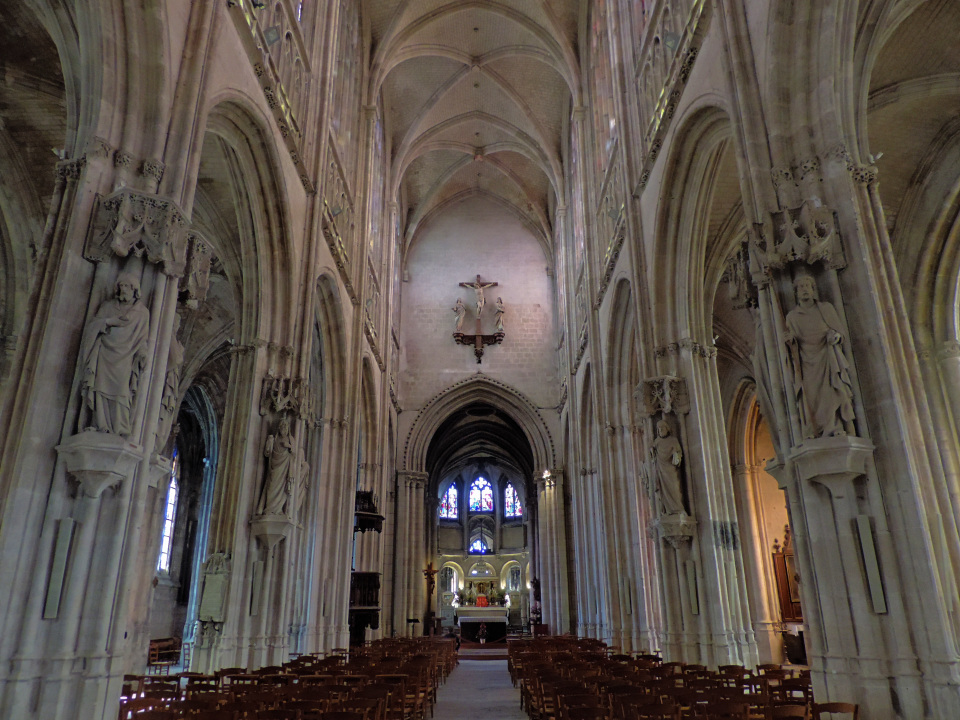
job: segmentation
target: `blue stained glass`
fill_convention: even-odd
[[[508,484],[505,491],[504,513],[506,517],[510,518],[521,517],[523,512],[521,503],[518,495],[512,484]]]
[[[470,553],[477,553],[481,554],[486,553],[488,549],[485,543],[481,539],[477,539],[470,545],[469,550]]]
[[[482,477],[478,477],[471,485],[469,493],[469,510],[472,512],[493,512],[493,495],[491,483]]]
[[[439,511],[440,518],[458,520],[458,495],[456,485],[451,485],[446,492],[441,500]]]

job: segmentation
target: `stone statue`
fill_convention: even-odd
[[[455,306],[453,310],[456,314],[456,325],[455,332],[458,333],[462,332],[462,328],[464,323],[466,309],[461,298],[458,298]]]
[[[298,454],[298,466],[296,478],[294,510],[294,519],[296,520],[301,518],[303,506],[310,486],[309,479],[309,472],[310,468],[309,464],[306,460],[304,449],[301,447]]]
[[[504,306],[501,298],[498,297],[495,304],[495,322],[496,332],[500,333],[504,332],[503,323]]]
[[[86,328],[81,346],[80,360],[82,364],[81,391],[83,406],[80,416],[79,429],[113,433],[126,436],[132,432],[132,412],[139,387],[140,377],[146,363],[150,318],[148,309],[140,302],[140,280],[134,273],[124,272],[118,277],[114,297],[104,302]]]
[[[169,348],[163,392],[161,400],[161,406],[156,435],[156,448],[159,453],[169,436],[177,407],[179,395],[182,365],[184,360],[184,347],[177,337],[181,321],[181,315],[175,314],[173,330]]]
[[[281,515],[285,513],[298,468],[294,460],[294,440],[290,432],[290,417],[284,413],[280,419],[277,434],[268,436],[263,453],[267,458],[267,476],[258,507],[258,515]]]
[[[460,286],[474,289],[476,294],[477,318],[481,316],[483,308],[485,304],[484,291],[485,288],[497,286],[499,283],[493,282],[484,284],[481,281],[480,275],[477,275],[475,283],[459,283]]]
[[[670,425],[662,418],[656,425],[658,435],[651,445],[650,454],[653,477],[653,491],[661,514],[677,514],[686,513],[683,502],[682,485],[679,467],[683,456],[682,449],[679,440],[671,434]]]
[[[793,378],[793,385],[804,438],[854,434],[853,393],[846,359],[842,349],[843,338],[841,320],[832,304],[819,301],[816,285],[813,277],[804,274],[794,281],[797,304],[786,316],[786,341]]]

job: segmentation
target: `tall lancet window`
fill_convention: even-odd
[[[459,516],[458,494],[456,484],[451,484],[441,499],[439,509],[439,518],[444,519],[457,520]]]
[[[173,454],[173,466],[164,511],[164,520],[161,543],[161,547],[157,565],[157,572],[169,572],[173,536],[175,524],[179,489],[177,480],[179,473],[179,457],[176,447]]]
[[[505,490],[504,497],[504,516],[507,518],[517,518],[522,517],[523,512],[520,499],[512,483],[508,483]]]
[[[492,512],[494,508],[493,505],[493,494],[492,487],[488,480],[480,476],[471,485],[469,493],[469,510],[472,512]]]

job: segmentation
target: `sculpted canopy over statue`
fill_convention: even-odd
[[[132,430],[132,412],[139,387],[140,377],[146,363],[150,318],[149,311],[140,301],[140,282],[136,275],[125,271],[118,278],[115,289],[115,296],[102,304],[84,332],[80,357],[82,368],[81,391],[83,405],[78,429],[129,435]]]
[[[786,316],[786,339],[793,378],[793,384],[804,438],[854,434],[853,392],[849,376],[849,368],[842,349],[843,338],[841,320],[832,304],[819,301],[814,278],[801,275],[794,284],[798,304]]]
[[[658,437],[651,443],[650,454],[654,485],[653,489],[660,514],[673,514],[686,513],[683,502],[682,482],[679,468],[683,455],[679,440],[671,434],[670,425],[662,418],[656,425]]]
[[[294,440],[290,431],[290,417],[284,413],[279,422],[278,433],[268,436],[264,449],[264,454],[267,458],[267,475],[257,512],[262,515],[281,515],[285,513],[299,467],[299,463],[294,462]]]

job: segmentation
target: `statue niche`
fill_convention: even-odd
[[[815,280],[811,275],[798,275],[794,282],[797,305],[786,315],[786,343],[793,380],[793,391],[796,399],[803,437],[807,439],[831,436],[854,435],[853,391],[849,375],[849,367],[843,352],[843,327],[836,309],[831,303],[819,301]]]
[[[90,430],[128,436],[132,433],[132,413],[139,388],[141,375],[145,367],[149,335],[150,313],[140,299],[140,282],[137,274],[124,270],[117,279],[114,296],[103,303],[85,330],[81,347],[82,378],[81,383],[82,408],[78,425],[79,432]]]
[[[650,461],[650,489],[659,515],[667,515],[686,514],[683,496],[683,486],[681,474],[681,464],[683,457],[683,450],[679,439],[672,434],[669,423],[662,417],[656,424],[657,436],[651,444],[649,451]]]

